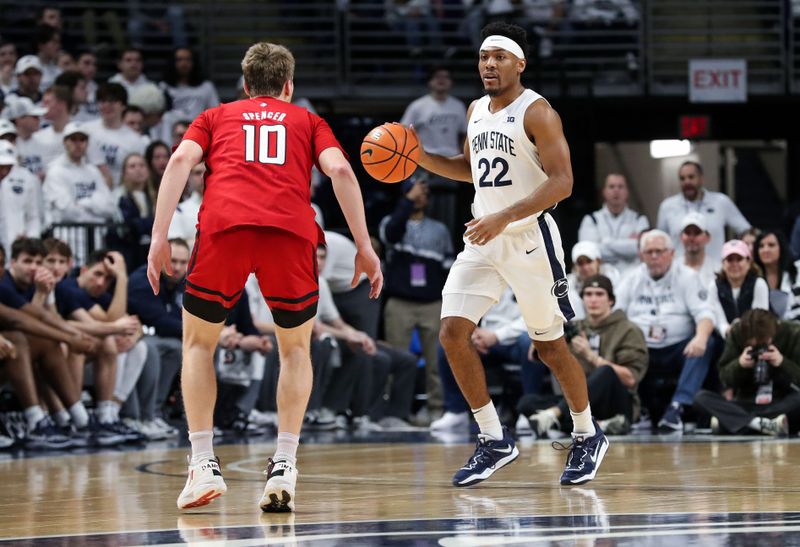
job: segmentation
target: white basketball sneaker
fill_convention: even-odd
[[[198,463],[193,465],[189,461],[187,482],[177,501],[178,509],[186,509],[204,506],[228,491],[220,470],[218,458],[202,460]]]
[[[264,472],[268,477],[264,492],[259,504],[260,508],[265,512],[289,512],[294,511],[295,506],[294,501],[297,476],[297,468],[286,460],[279,460],[275,461],[270,458],[268,462],[267,470]]]

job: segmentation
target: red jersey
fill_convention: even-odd
[[[203,148],[206,167],[205,190],[199,214],[198,228],[208,234],[243,225],[271,226],[290,231],[316,244],[318,234],[310,201],[311,166],[316,165],[321,152],[331,147],[342,149],[327,123],[323,119],[303,108],[272,97],[257,97],[221,105],[199,114],[183,137],[193,141]]]

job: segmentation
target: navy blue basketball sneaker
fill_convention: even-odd
[[[506,427],[503,427],[503,438],[499,440],[492,440],[479,433],[475,451],[465,465],[457,471],[453,478],[453,485],[460,487],[474,485],[486,479],[499,469],[515,460],[519,454],[514,441]]]
[[[592,419],[596,432],[591,438],[573,434],[573,443],[568,447],[555,442],[553,447],[570,450],[565,468],[560,479],[561,485],[576,485],[586,483],[594,478],[610,443],[594,418]]]

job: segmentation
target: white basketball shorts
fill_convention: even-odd
[[[552,341],[563,335],[563,323],[573,318],[574,314],[568,299],[568,284],[564,269],[564,258],[560,234],[554,220],[549,214],[545,213],[538,217],[538,222],[504,232],[483,246],[472,245],[465,240],[465,248],[457,257],[451,269],[443,290],[442,318],[450,316],[460,316],[477,323],[493,304],[497,302],[506,286],[511,286],[532,340]]]

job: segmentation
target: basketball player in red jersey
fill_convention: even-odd
[[[379,261],[370,244],[359,185],[341,147],[325,120],[292,103],[294,58],[284,46],[260,42],[249,48],[242,63],[247,98],[207,110],[196,118],[168,163],[159,192],[148,262],[148,279],[157,295],[162,271],[171,274],[170,247],[167,238],[169,224],[191,169],[203,160],[207,167],[204,198],[199,215],[197,236],[188,270],[184,300],[182,389],[192,450],[187,482],[176,503],[182,509],[203,506],[227,491],[212,444],[216,381],[212,358],[228,312],[242,295],[248,274],[254,272],[275,320],[280,363],[277,399],[279,421],[276,453],[267,463],[268,481],[259,505],[264,512],[294,511],[299,435],[312,385],[310,341],[318,297],[317,244],[321,237],[310,203],[311,168],[315,164],[332,179],[333,188],[357,246],[353,287],[364,272],[371,282],[371,298],[378,298],[383,282]]]

